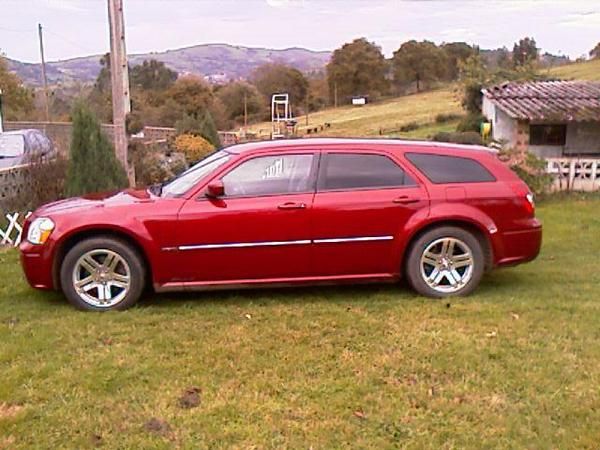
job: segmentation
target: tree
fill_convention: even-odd
[[[213,95],[211,87],[203,80],[196,76],[187,76],[178,78],[176,82],[165,92],[165,99],[171,99],[179,105],[185,114],[197,117],[210,107],[213,101]]]
[[[357,95],[368,95],[372,97],[376,97],[386,92],[389,84],[386,79],[387,66],[384,56],[379,47],[363,38],[359,38],[350,43],[346,43],[342,47],[335,50],[327,67],[327,78],[330,97],[333,101],[335,97],[342,98]]]
[[[430,41],[425,41],[419,42],[412,40],[402,44],[398,50],[393,55],[392,61],[394,72],[394,80],[399,84],[416,82],[417,93],[420,91],[423,83],[440,80],[446,76],[446,69],[448,62],[445,52]]]
[[[477,55],[473,55],[465,61],[459,64],[459,76],[462,86],[462,95],[461,101],[462,107],[471,115],[480,114],[482,101],[482,95],[481,91],[484,86],[493,83],[494,79],[492,74],[487,68],[481,56]]]
[[[279,93],[288,93],[290,97],[290,102],[294,105],[303,105],[307,94],[308,82],[305,76],[297,69],[282,64],[274,63],[269,63],[260,66],[251,74],[250,79],[260,93],[270,100],[272,94]]]
[[[590,57],[593,59],[600,59],[600,42],[598,42],[598,43],[589,53]]]
[[[77,103],[74,108],[72,114],[72,133],[69,164],[67,171],[67,177],[65,189],[67,195],[72,196],[82,195],[93,192],[115,190],[128,186],[128,180],[124,169],[116,158],[113,145],[104,134],[98,121],[89,108],[82,103]]]
[[[463,42],[454,42],[450,43],[446,43],[441,46],[446,55],[447,64],[446,75],[449,80],[454,80],[458,78],[459,72],[459,63],[467,60],[471,56],[477,54],[477,49]]]
[[[138,88],[144,90],[162,91],[172,86],[177,79],[178,73],[166,67],[164,63],[153,59],[150,60],[144,60],[142,64],[134,66],[130,71],[130,78],[132,89]]]
[[[535,40],[533,38],[525,37],[518,42],[514,44],[513,49],[513,65],[516,67],[524,65],[527,63],[536,61],[538,57],[538,51]]]
[[[202,137],[212,144],[216,148],[220,147],[220,139],[214,121],[210,112],[206,109],[198,116],[196,116],[185,114],[182,119],[178,120],[175,124],[177,135],[188,134]]]
[[[246,82],[231,82],[220,88],[216,95],[218,99],[222,102],[225,112],[226,118],[230,121],[239,122],[243,122],[244,112],[244,104],[246,104],[246,108],[249,120],[258,119],[265,112],[267,104],[265,100],[256,87]]]
[[[93,87],[88,96],[87,103],[96,116],[103,122],[112,122],[112,100],[111,83],[110,60],[110,54],[106,53],[101,57],[99,61],[101,68],[94,83]]]
[[[29,89],[23,86],[21,81],[18,76],[8,70],[8,65],[4,58],[0,54],[0,90],[2,90],[2,101],[4,117],[5,120],[18,120],[27,117],[34,109],[33,92]]]

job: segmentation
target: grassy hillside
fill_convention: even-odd
[[[600,81],[600,59],[596,59],[594,60],[566,65],[550,69],[547,73],[551,76],[563,79],[590,80]]]
[[[360,107],[348,105],[336,109],[331,108],[309,115],[309,128],[319,127],[329,122],[331,127],[318,132],[317,136],[337,136],[350,137],[377,136],[383,130],[385,136],[398,136],[414,138],[425,138],[434,133],[441,130],[453,130],[456,126],[456,120],[441,125],[435,123],[435,119],[438,114],[463,114],[460,105],[452,88],[448,87],[443,89],[401,97]],[[251,127],[252,131],[262,134],[268,134],[270,130],[270,123],[264,122]],[[415,121],[420,127],[410,132],[402,133],[397,131],[402,126]],[[306,135],[306,127],[305,115],[298,118],[300,135]]]

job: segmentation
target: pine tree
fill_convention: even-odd
[[[91,111],[83,103],[75,104],[72,114],[72,120],[73,124],[69,163],[66,184],[66,195],[75,196],[95,192],[115,190],[126,187],[129,183],[124,169],[116,158],[113,145],[103,132],[98,121]]]
[[[202,137],[212,144],[215,148],[219,148],[221,145],[217,129],[211,114],[206,108],[198,117],[188,114],[184,114],[183,118],[176,122],[175,125],[176,131],[178,135],[183,134],[190,134]]]

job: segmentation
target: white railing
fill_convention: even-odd
[[[0,224],[0,245],[7,245],[15,247],[19,245],[22,239],[23,227],[25,220],[32,213],[30,212],[23,214],[17,212],[13,213],[6,213],[5,216],[7,221],[5,225]]]
[[[600,189],[600,159],[593,159],[589,158],[585,159],[571,158],[546,158],[547,165],[546,170],[548,174],[552,175],[553,179],[552,189],[556,191],[595,191]]]

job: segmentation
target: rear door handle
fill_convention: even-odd
[[[297,209],[303,209],[307,208],[305,203],[287,202],[285,203],[278,205],[278,209],[282,210]]]
[[[400,204],[407,204],[416,203],[420,201],[420,199],[416,197],[412,197],[407,195],[403,195],[398,197],[393,200],[393,203]]]

